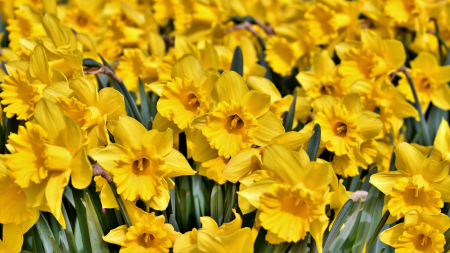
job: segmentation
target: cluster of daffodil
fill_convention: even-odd
[[[450,0],[282,0],[189,0],[112,0],[0,0],[0,103],[0,252],[378,252],[446,252],[450,250],[450,128],[448,122],[450,101]]]

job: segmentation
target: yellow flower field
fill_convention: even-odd
[[[0,252],[137,252],[231,252],[341,253],[424,252],[450,252],[450,46],[450,0],[89,0],[0,0]]]

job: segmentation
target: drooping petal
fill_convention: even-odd
[[[281,99],[282,98],[280,93],[276,87],[270,80],[263,77],[253,76],[249,76],[247,79],[247,83],[249,87],[253,90],[256,90],[262,93],[270,95],[272,103]]]
[[[402,223],[397,225],[382,232],[379,237],[382,242],[388,245],[393,246],[395,245],[398,239],[403,233],[405,229],[404,228],[404,224]]]
[[[108,121],[113,120],[118,120],[120,116],[126,115],[124,98],[122,94],[116,90],[112,88],[102,88],[98,94],[98,99],[99,103],[96,105],[101,115],[106,114]]]
[[[263,166],[269,170],[273,172],[285,182],[293,186],[297,185],[298,183],[302,182],[303,178],[304,169],[301,165],[297,158],[290,149],[282,145],[278,144],[270,144],[264,151],[262,156]]]
[[[320,111],[323,111],[324,108],[332,106],[337,104],[338,103],[337,99],[332,96],[328,95],[324,95],[316,98],[314,104],[313,113],[315,114]]]
[[[103,236],[103,240],[109,243],[120,245],[122,245],[122,242],[126,240],[127,227],[126,225],[122,225],[112,230],[105,236]]]
[[[359,95],[357,93],[353,93],[345,96],[339,101],[339,105],[340,104],[346,105],[345,106],[348,111],[352,111],[356,114],[359,115],[362,113],[362,109],[361,102]]]
[[[405,142],[399,144],[395,150],[396,159],[395,164],[397,170],[401,170],[407,172],[411,177],[420,173],[420,167],[425,158],[420,151],[415,148],[411,145]]]
[[[260,198],[261,194],[268,191],[271,185],[272,185],[279,182],[272,179],[264,179],[262,180],[257,182],[251,185],[250,187],[238,192],[239,197],[245,198],[246,200],[250,202],[251,205],[258,209],[259,209]]]
[[[450,110],[450,103],[449,99],[450,95],[450,89],[446,82],[440,85],[432,92],[431,97],[432,102],[439,108],[445,110]]]
[[[167,175],[170,177],[176,177],[186,175],[193,175],[196,173],[195,172],[191,167],[184,156],[178,151],[174,149],[170,149],[172,150],[165,156],[161,158],[165,161],[165,166],[172,171]]]
[[[212,233],[205,231],[200,231],[197,233],[198,243],[198,248],[200,252],[243,252],[241,253],[253,252],[253,243],[252,234],[250,228],[243,228],[230,235],[222,236],[215,235]]]
[[[190,54],[186,54],[177,61],[172,68],[172,70],[171,74],[172,78],[177,77],[181,78],[182,79],[184,78],[192,80],[199,84],[201,82],[202,78],[205,74],[204,68],[203,67],[200,62],[194,55]]]
[[[106,147],[99,149],[93,153],[89,155],[96,160],[107,172],[109,172],[116,167],[117,167],[117,163],[116,160],[119,160],[121,155],[125,154],[126,150],[122,145],[113,143],[114,144],[107,145]]]
[[[430,157],[424,160],[420,167],[420,172],[423,177],[428,180],[432,182],[438,182],[444,180],[449,174],[449,161],[445,160],[440,162],[434,160]]]
[[[169,121],[168,119],[164,117],[158,112],[155,117],[152,127],[153,129],[157,129],[158,131],[163,132],[170,128],[171,129],[172,129],[174,134],[178,134],[182,132],[182,131],[173,121]]]
[[[255,144],[259,146],[264,146],[270,143],[271,140],[277,136],[281,134],[285,133],[284,127],[279,119],[275,114],[270,111],[268,111],[265,115],[257,119],[258,127],[256,131],[254,132],[254,136]]]
[[[314,239],[316,242],[318,248],[318,253],[322,253],[323,235],[324,233],[327,227],[328,227],[329,221],[328,217],[325,215],[323,215],[318,218],[312,221],[310,227],[310,231],[311,235]]]
[[[23,242],[23,233],[19,227],[13,223],[3,224],[3,232],[2,230],[3,237],[3,241],[0,240],[1,243],[2,241],[2,247],[0,248],[0,252],[21,252],[21,250]]]
[[[34,117],[34,121],[42,127],[48,135],[48,142],[57,144],[60,143],[60,133],[61,129],[65,127],[64,114],[61,108],[57,105],[53,103],[48,99],[42,98],[36,105],[35,113]]]
[[[397,180],[404,177],[410,177],[408,176],[410,175],[403,171],[398,170],[400,171],[394,171],[378,173],[371,176],[370,181],[371,184],[373,185],[386,195],[390,195],[389,194],[392,190]]]
[[[99,99],[96,86],[93,82],[86,78],[80,77],[79,77],[72,80],[69,86],[72,90],[74,90],[77,94],[78,99],[85,104],[91,107],[95,107],[98,103]]]
[[[261,167],[259,149],[247,148],[239,151],[236,155],[232,157],[223,170],[222,175],[229,181],[235,183],[250,172],[255,171]]]
[[[63,172],[53,172],[46,186],[45,195],[46,195],[46,199],[50,208],[51,213],[58,219],[62,216],[61,208],[63,192],[64,192],[64,187],[68,184],[70,175],[70,170]],[[64,228],[65,230],[65,225]]]

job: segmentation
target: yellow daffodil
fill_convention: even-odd
[[[253,184],[245,190],[238,192],[239,196],[246,198],[252,206],[256,207],[260,212],[259,218],[263,227],[269,231],[265,239],[274,245],[284,241],[291,242],[296,242],[304,238],[309,231],[316,241],[320,252],[321,250],[323,230],[328,226],[328,219],[325,215],[324,210],[326,195],[329,189],[328,185],[331,183],[333,173],[330,164],[324,161],[310,162],[306,152],[294,153],[288,148],[282,145],[274,143],[265,148],[262,156],[263,166],[278,177],[282,182],[269,178],[265,179]]]
[[[418,20],[426,19],[437,15],[441,9],[445,4],[445,2],[441,1],[412,0],[387,0],[384,7],[386,15],[390,17],[395,21],[397,25],[404,27],[412,28],[416,28]]]
[[[61,205],[64,188],[68,183],[70,178],[74,187],[78,189],[86,188],[90,184],[92,176],[92,169],[88,161],[84,147],[84,139],[81,130],[73,120],[64,114],[58,106],[46,99],[41,99],[36,106],[36,111],[32,123],[28,122],[19,128],[18,134],[11,134],[8,141],[11,154],[6,156],[5,165],[12,171],[11,175],[15,178],[15,183],[25,190],[27,206],[32,207],[38,207],[42,210],[50,211],[64,228],[65,224],[61,211]]]
[[[273,83],[269,80],[262,77],[250,76],[247,80],[248,87],[259,92],[270,95],[271,99],[270,111],[274,113],[278,117],[282,120],[283,113],[288,112],[293,101],[294,97],[293,95],[287,95],[283,98],[280,93]],[[301,88],[296,88],[297,94],[293,125],[292,127],[293,129],[297,127],[299,121],[303,123],[306,123],[311,114],[311,108],[307,99],[303,94]]]
[[[447,215],[441,214],[436,214],[432,215],[421,212],[417,210],[411,210],[405,214],[404,222],[396,225],[382,232],[379,237],[382,242],[395,248],[395,252],[444,252],[444,246],[446,242],[444,234],[450,227],[450,219]]]
[[[202,65],[193,55],[189,54],[179,59],[172,69],[172,81],[164,84],[159,82],[150,84],[150,88],[157,94],[160,95],[157,105],[158,112],[164,117],[173,122],[182,130],[189,128],[191,120],[208,112],[210,107],[210,95],[212,87],[218,76],[214,73],[205,73]]]
[[[0,240],[0,252],[3,253],[17,253],[22,251],[23,238],[23,234],[21,229],[16,225],[12,223],[8,223],[3,225],[3,229],[2,232],[3,236],[3,240]]]
[[[217,223],[210,217],[200,217],[200,221],[202,224],[202,228],[198,230],[194,228],[193,230],[186,233],[177,238],[175,242],[173,251],[176,253],[183,252],[253,252],[253,243],[252,234],[250,228],[241,228],[243,220],[239,214],[233,209],[233,212],[236,217],[233,221],[226,223],[219,227]]]
[[[362,144],[362,143],[370,140],[379,134],[382,126],[377,114],[362,109],[361,101],[358,94],[350,94],[345,96],[339,101],[333,97],[328,95],[321,96],[315,99],[314,108],[314,123],[318,123],[321,128],[321,140],[329,151],[333,151],[339,156],[348,154],[352,148]]]
[[[266,46],[266,50],[265,52],[266,56],[266,60],[269,64],[273,71],[283,76],[289,76],[294,66],[296,65],[297,61],[305,52],[302,50],[301,45],[298,41],[290,42],[286,38],[278,36],[271,36]]]
[[[125,200],[134,201],[141,199],[150,207],[157,210],[164,210],[167,206],[170,198],[169,189],[173,189],[174,184],[170,178],[183,175],[193,175],[194,172],[182,154],[173,148],[173,131],[170,129],[163,133],[159,133],[156,129],[147,131],[144,126],[134,119],[127,116],[122,116],[118,121],[112,133],[116,142],[94,152],[91,155],[106,171],[111,173],[117,186],[117,191]]]
[[[434,147],[431,154],[431,157],[437,161],[448,160],[450,161],[450,131],[449,124],[443,117],[442,120],[438,129],[435,140],[433,145]]]
[[[191,124],[195,127],[201,129],[203,134],[212,148],[217,149],[219,155],[228,158],[235,154],[241,149],[250,147],[254,144],[259,146],[263,146],[267,144],[276,136],[284,132],[284,129],[279,119],[273,113],[269,111],[270,105],[270,96],[253,90],[249,91],[244,79],[238,74],[232,71],[225,71],[219,78],[212,88],[211,96],[213,108],[210,113],[201,116],[194,119]]]
[[[338,75],[337,68],[335,64],[329,55],[328,51],[324,50],[319,54],[315,57],[313,63],[311,67],[311,71],[301,71],[296,77],[299,82],[304,90],[308,101],[312,103],[316,97],[323,95],[329,95],[333,96],[338,99],[342,98],[346,94],[350,93],[350,85],[351,83],[342,78]]]
[[[176,232],[171,224],[165,224],[165,220],[164,215],[156,216],[154,212],[148,213],[135,206],[133,202],[125,201],[125,205],[133,226],[127,228],[127,225],[122,225],[110,231],[103,239],[105,242],[116,244],[121,246],[120,252],[169,252],[169,250],[175,242],[175,240],[182,234]]]
[[[336,52],[341,60],[341,63],[339,67],[339,74],[345,77],[350,77],[356,79],[372,79],[379,76],[396,70],[403,65],[406,58],[405,51],[403,45],[400,41],[389,39],[383,39],[376,33],[368,29],[361,29],[361,42],[343,42],[337,45],[336,46]]]
[[[375,82],[368,80],[358,80],[352,84],[352,91],[358,93],[361,97],[363,104],[363,108],[372,111],[377,107],[379,108],[380,119],[383,124],[383,133],[385,134],[389,133],[393,136],[394,140],[399,133],[399,131],[403,124],[405,118],[414,117],[418,120],[420,119],[418,112],[396,89],[392,83],[385,81],[383,77],[379,77]]]
[[[347,26],[350,25],[351,17],[346,13],[341,11],[345,8],[350,8],[340,5],[346,5],[345,1],[336,1],[337,2],[334,6],[338,8],[334,9],[328,6],[322,3],[313,4],[304,15],[308,28],[308,34],[313,38],[313,42],[317,45],[325,45],[329,43],[334,39],[338,37],[340,31]]]
[[[348,153],[344,155],[335,155],[333,158],[332,165],[335,173],[344,177],[351,177],[359,175],[359,167],[365,168],[373,163],[374,159],[377,155],[377,142],[373,139],[356,145],[349,149]]]
[[[109,144],[109,136],[106,127],[106,121],[118,120],[121,115],[126,115],[124,98],[118,91],[112,88],[105,88],[98,92],[95,84],[86,78],[80,77],[72,80],[69,86],[64,88],[51,86],[44,92],[44,96],[50,94],[54,95],[58,90],[62,93],[69,92],[75,93],[75,97],[68,97],[60,96],[56,97],[55,101],[67,115],[77,122],[82,130],[85,132],[85,137],[87,144],[86,149],[88,153],[94,148]],[[52,89],[51,93],[48,89]]]
[[[21,48],[19,39],[26,37],[45,37],[45,31],[42,25],[39,21],[41,16],[29,5],[20,5],[20,8],[14,11],[15,18],[8,19],[8,25],[6,28],[9,32],[10,48],[14,51],[19,51]]]
[[[431,54],[426,52],[421,52],[411,63],[412,69],[408,70],[412,78],[423,112],[425,113],[431,101],[436,106],[444,110],[450,110],[450,89],[447,84],[450,80],[450,66],[440,66],[436,57]],[[406,77],[401,73],[398,74],[403,78],[399,82],[398,91],[404,95],[407,100],[415,102],[415,100],[408,81]]]
[[[449,161],[445,161],[439,162],[430,157],[426,158],[420,151],[409,144],[404,142],[399,144],[395,151],[396,159],[395,164],[398,171],[393,171],[378,173],[371,177],[370,182],[386,195],[389,195],[390,199],[387,206],[392,216],[398,219],[402,218],[407,212],[413,209],[429,214],[438,214],[443,206],[443,202],[450,202],[450,192],[447,186],[450,182],[449,169]]]

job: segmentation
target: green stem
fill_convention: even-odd
[[[368,244],[368,247],[366,247],[366,250],[370,250],[373,244],[376,240],[378,237],[378,235],[388,219],[390,215],[390,212],[388,211],[387,210],[381,219],[372,236]]]
[[[117,202],[120,208],[121,213],[124,219],[127,226],[127,227],[131,227],[132,225],[132,223],[130,219],[121,196],[117,193],[117,189],[115,184],[112,180],[109,184],[113,192]]]
[[[414,96],[415,102],[415,106],[419,113],[423,134],[425,140],[425,144],[426,146],[430,146],[432,145],[431,140],[429,134],[428,128],[420,103],[415,87],[410,74],[407,70],[405,66],[402,66],[399,70],[403,72],[407,78]]]

